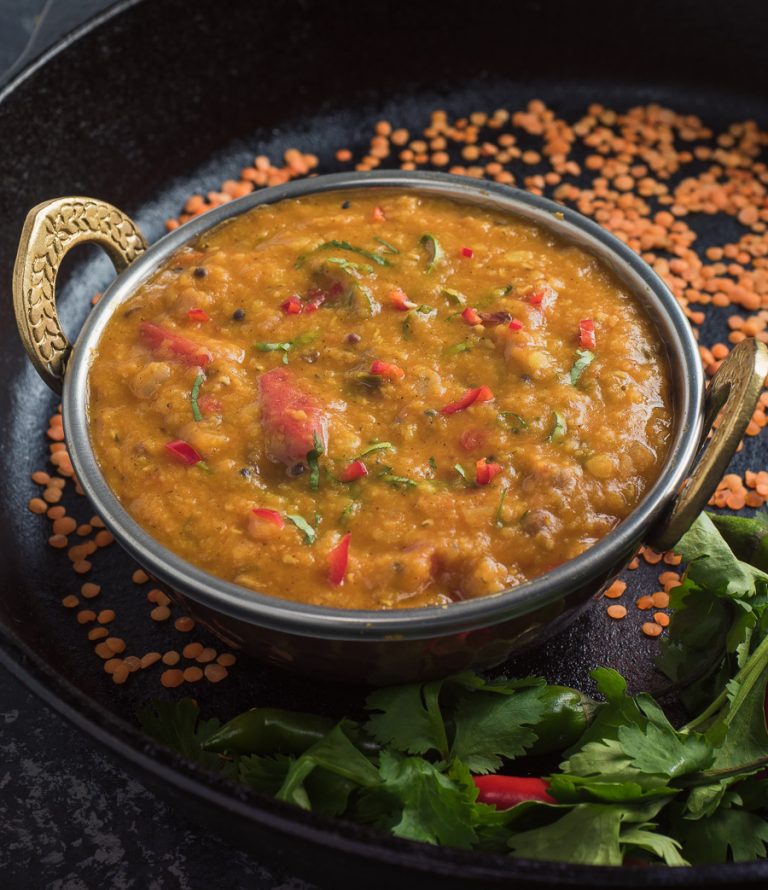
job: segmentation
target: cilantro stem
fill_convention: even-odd
[[[391,262],[379,254],[354,245],[346,241],[334,239],[319,245],[315,250],[332,249],[330,248],[344,250],[355,253],[368,259],[381,266],[391,266]],[[393,253],[399,252],[384,242],[383,243],[391,249]]]
[[[448,760],[450,751],[445,724],[439,705],[439,694],[443,685],[443,680],[428,682],[423,687],[422,692],[425,705],[434,737],[437,743],[439,754],[443,760]]]
[[[768,755],[753,761],[725,769],[703,771],[684,776],[674,780],[680,786],[686,788],[712,784],[728,778],[757,771],[768,765]]]
[[[372,444],[354,457],[353,460],[358,460],[372,453],[391,449],[394,450],[394,446],[389,442],[384,441]]]

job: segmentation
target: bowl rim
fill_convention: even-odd
[[[662,515],[690,469],[701,440],[703,376],[697,345],[681,306],[656,273],[622,241],[583,215],[548,199],[504,185],[445,173],[398,171],[372,171],[322,175],[263,189],[208,211],[161,238],[111,282],[81,328],[68,364],[63,389],[63,416],[70,454],[79,481],[91,503],[124,548],[150,573],[196,603],[250,625],[298,636],[335,640],[399,640],[433,638],[495,625],[552,604],[566,593],[623,567],[623,557],[640,543],[647,531]],[[133,519],[103,478],[91,444],[88,425],[88,375],[98,342],[115,308],[128,298],[171,254],[219,224],[263,204],[332,191],[368,190],[373,188],[413,190],[505,212],[535,224],[591,253],[613,272],[643,304],[666,347],[674,391],[676,425],[669,451],[659,476],[637,507],[611,532],[579,556],[530,581],[497,593],[448,605],[374,611],[311,605],[262,594],[219,578],[191,564],[159,543]]]

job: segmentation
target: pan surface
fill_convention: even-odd
[[[216,189],[262,152],[277,158],[292,145],[319,155],[323,173],[339,169],[333,152],[343,146],[361,153],[377,119],[420,131],[435,107],[459,115],[475,110],[516,109],[540,97],[573,122],[595,100],[618,110],[653,101],[701,117],[713,127],[749,117],[768,124],[764,69],[768,14],[761,4],[733,4],[742,14],[715,19],[719,5],[698,3],[586,4],[559,6],[556,18],[548,4],[538,2],[416,5],[355,3],[230,2],[225,15],[201,0],[127,3],[94,28],[86,28],[23,73],[0,94],[3,161],[0,173],[0,456],[0,539],[4,542],[0,573],[0,659],[48,701],[195,814],[264,859],[269,854],[319,884],[337,874],[342,860],[347,875],[377,888],[396,881],[421,887],[470,885],[690,886],[768,881],[768,863],[681,870],[585,869],[429,848],[323,819],[229,787],[148,743],[135,729],[136,708],[161,694],[157,672],[143,671],[122,687],[113,685],[61,597],[77,588],[67,560],[46,546],[49,526],[23,508],[37,490],[28,477],[47,462],[46,419],[57,405],[22,354],[12,317],[9,282],[18,235],[27,210],[41,200],[63,194],[90,194],[114,203],[133,216],[151,241],[163,235],[165,218],[177,215],[188,194]],[[508,666],[510,672],[534,672],[587,689],[589,669],[604,663],[623,671],[636,691],[664,686],[651,664],[656,644],[639,634],[640,615],[610,623],[603,605],[594,602],[577,622],[533,656]],[[314,683],[243,658],[225,683],[193,688],[204,713],[225,718],[256,703],[354,715],[366,690]],[[92,579],[102,586],[102,604],[117,611],[116,630],[142,652],[180,647],[193,639],[219,647],[198,630],[187,636],[147,620],[146,588],[131,584],[132,561],[114,547],[93,565]],[[67,260],[60,296],[64,323],[73,333],[85,317],[90,296],[111,280],[111,266],[96,252],[82,250]],[[755,438],[734,462],[738,471],[765,465],[766,453]],[[645,566],[628,576],[632,589],[654,590],[656,571]],[[725,313],[707,322],[707,343],[725,339]],[[65,499],[77,516],[88,518],[88,507],[69,493]],[[701,237],[721,243],[733,233],[701,229]]]

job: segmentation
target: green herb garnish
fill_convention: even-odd
[[[300,515],[296,514],[289,514],[285,513],[285,518],[295,525],[299,531],[303,534],[305,544],[310,545],[314,544],[316,540],[317,534],[316,530]]]
[[[463,467],[459,462],[454,465],[454,469],[459,476],[462,480],[465,486],[469,486],[474,487],[473,483],[468,479],[466,472]]]
[[[436,460],[433,455],[428,458],[428,463],[431,468],[435,471],[437,470],[437,464]]]
[[[295,348],[306,345],[318,337],[318,332],[305,332],[292,340],[283,342],[262,342],[254,344],[254,349],[264,352],[282,351],[282,364],[288,364],[288,353]]]
[[[501,492],[498,506],[495,513],[494,524],[500,528],[504,526],[504,523],[502,517],[502,511],[505,499],[508,493],[508,488],[504,488]]]
[[[594,353],[585,349],[576,350],[577,358],[573,366],[570,371],[570,383],[575,386],[586,368],[591,364],[595,357]]]
[[[418,482],[407,477],[397,475],[392,472],[392,468],[387,466],[383,468],[379,476],[381,480],[396,488],[400,488],[406,490],[418,486]]]
[[[395,450],[395,447],[389,441],[373,443],[351,459],[354,460],[359,460],[368,455],[375,452],[387,450]]]
[[[443,288],[441,291],[441,295],[447,299],[450,304],[455,305],[466,305],[467,299],[462,293],[457,290],[449,288]]]
[[[553,414],[553,427],[546,441],[553,442],[560,441],[565,435],[567,431],[567,426],[564,417],[560,412],[554,411]]]
[[[355,277],[359,274],[370,274],[374,271],[370,265],[352,262],[344,258],[338,257],[330,257],[325,262],[326,264],[336,266],[345,271],[352,273]]]
[[[511,411],[501,411],[499,414],[499,420],[502,426],[509,428],[511,432],[516,434],[523,430],[528,428],[528,424],[521,415]]]
[[[339,524],[342,529],[347,529],[350,519],[360,511],[361,505],[359,501],[351,501],[344,509],[340,515],[339,520]]]
[[[196,377],[191,390],[191,401],[193,417],[196,422],[202,421],[203,416],[199,406],[198,399],[201,386],[206,378],[204,373],[200,372]]]
[[[319,459],[324,453],[324,449],[323,444],[316,432],[313,432],[313,449],[308,452],[307,457],[307,463],[310,470],[309,481],[311,490],[318,490],[320,483],[320,474]]]
[[[449,355],[458,354],[471,351],[474,344],[464,341],[446,348],[445,352]]]
[[[384,266],[391,266],[391,262],[379,254],[351,244],[347,241],[334,239],[320,244],[315,250],[331,249],[331,248],[344,250],[355,253],[366,258],[379,265]],[[399,252],[395,249],[391,248],[391,245],[386,245],[395,253]]]
[[[434,269],[436,265],[443,257],[443,251],[436,237],[431,234],[427,233],[421,236],[419,243],[427,250],[428,262],[426,269],[426,273],[431,273]]]
[[[374,240],[381,244],[386,248],[389,253],[395,254],[399,254],[400,252],[396,247],[387,241],[382,238],[378,236],[374,236]]]

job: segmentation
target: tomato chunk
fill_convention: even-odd
[[[443,407],[440,412],[445,415],[450,415],[458,411],[466,409],[476,402],[483,402],[492,400],[495,397],[489,387],[482,385],[482,386],[468,390],[460,399]]]
[[[177,358],[186,364],[204,367],[212,360],[212,353],[206,347],[175,332],[157,325],[151,322],[142,322],[139,329],[141,338],[152,350],[165,353]]]
[[[466,323],[473,326],[478,324],[482,324],[483,320],[477,310],[473,307],[468,307],[462,311],[461,316]]]
[[[330,583],[338,586],[343,584],[347,569],[348,563],[351,532],[347,532],[339,542],[328,554],[328,576]]]
[[[315,448],[315,436],[327,451],[328,427],[327,418],[322,409],[311,396],[302,390],[292,372],[285,368],[276,368],[261,375],[259,382],[262,426],[265,434],[266,448],[270,458],[289,467],[302,463],[306,464],[308,453]]]
[[[502,472],[502,468],[500,464],[493,462],[489,462],[485,457],[476,462],[476,484],[480,486],[489,484],[495,476]]]

